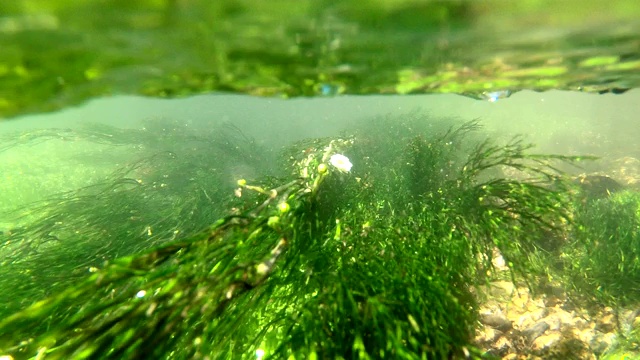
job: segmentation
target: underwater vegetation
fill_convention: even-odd
[[[598,187],[596,192],[591,189],[579,192],[575,202],[571,224],[565,238],[560,241],[547,261],[548,277],[552,282],[562,283],[568,295],[571,308],[580,310],[587,318],[594,318],[612,316],[610,321],[616,334],[615,341],[597,358],[604,359],[634,359],[640,357],[640,327],[638,307],[640,303],[640,204],[640,193],[631,189],[619,188],[620,184],[606,183],[617,190],[605,195],[601,194],[602,187]]]
[[[636,191],[618,191],[606,197],[590,199],[582,202],[576,211],[575,224],[570,241],[562,248],[562,264],[571,284],[582,299],[591,304],[605,304],[612,307],[635,308],[640,300],[640,194]]]
[[[553,269],[546,265],[550,253],[544,240],[550,237],[563,239],[575,220],[572,181],[556,168],[563,163],[575,163],[582,158],[530,153],[531,147],[519,138],[499,144],[484,135],[477,120],[466,123],[411,114],[400,117],[383,117],[368,121],[339,137],[306,140],[281,148],[273,159],[236,130],[213,129],[211,133],[198,136],[187,131],[171,131],[172,141],[160,141],[166,125],[136,133],[123,133],[108,127],[95,128],[99,141],[143,144],[147,154],[95,186],[65,193],[32,206],[31,218],[0,237],[0,288],[17,290],[6,300],[9,306],[0,319],[0,353],[18,359],[119,359],[164,358],[186,359],[323,358],[361,359],[374,358],[428,359],[484,357],[472,341],[477,323],[478,292],[491,276],[493,253],[497,248],[509,265],[512,276],[533,286]],[[242,161],[261,169],[254,178],[240,178],[230,187],[228,176],[235,163]],[[90,139],[84,129],[73,136]],[[140,168],[152,169],[143,179]]]
[[[622,306],[637,305],[640,298],[640,193],[633,191],[618,191],[606,197],[590,199],[582,204],[576,211],[575,224],[570,242],[563,248],[565,261],[563,262],[568,274],[572,275],[571,282],[575,289],[579,289],[588,300],[594,303],[602,303],[612,306]]]

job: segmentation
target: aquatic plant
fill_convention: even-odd
[[[50,135],[60,133],[57,129],[29,131],[20,135],[3,138],[2,144],[31,146],[44,141],[71,141],[89,144],[108,144],[112,150],[123,147],[136,149],[126,159],[129,163],[117,169],[105,178],[77,190],[64,192],[35,203],[30,203],[1,216],[4,221],[10,220],[15,225],[0,235],[0,262],[1,266],[0,288],[12,290],[0,292],[0,317],[7,316],[28,304],[54,294],[86,276],[90,268],[102,266],[105,261],[144,251],[173,240],[184,238],[201,231],[234,207],[242,205],[247,200],[228,196],[234,188],[234,170],[240,163],[249,169],[244,175],[269,173],[261,163],[268,163],[268,150],[257,151],[254,143],[231,126],[213,127],[207,131],[197,131],[166,121],[155,121],[140,129],[121,129],[99,124],[90,124],[80,129],[66,130],[64,139]],[[49,183],[64,182],[71,176],[77,176],[82,172],[77,165],[75,174],[63,172],[59,174],[41,174]]]
[[[633,191],[620,191],[605,197],[586,201],[576,209],[575,224],[571,242],[563,249],[567,274],[574,289],[584,300],[588,300],[593,304],[599,304],[609,306],[621,306],[638,303],[640,299],[640,194]]]
[[[594,318],[601,317],[603,313],[611,313],[617,334],[613,342],[602,355],[603,359],[637,358],[640,344],[636,309],[640,301],[640,193],[627,189],[603,176],[588,176],[577,179],[575,203],[572,222],[567,228],[566,238],[555,250],[550,273],[555,284],[563,284],[571,305],[588,312]]]
[[[235,191],[216,195],[227,211],[220,219],[204,230],[154,243],[152,249],[126,248],[127,254],[89,268],[89,276],[0,320],[0,350],[17,358],[36,356],[47,359],[171,357],[176,358],[330,358],[359,359],[385,357],[409,359],[481,357],[472,344],[475,326],[477,286],[486,282],[494,247],[499,248],[515,272],[532,281],[541,236],[559,232],[569,217],[570,206],[563,181],[552,163],[576,158],[528,155],[529,147],[517,139],[504,146],[480,138],[478,122],[454,126],[448,121],[436,122],[414,114],[399,118],[382,118],[367,122],[367,131],[356,130],[340,138],[312,139],[293,144],[281,154],[282,167],[288,169],[289,176],[238,181]],[[51,246],[47,251],[61,258],[68,248]],[[80,218],[87,216],[81,208],[69,208],[70,214]],[[85,241],[100,241],[99,233],[89,232]],[[505,176],[508,169],[517,171],[517,176]],[[201,205],[189,209],[203,212]]]

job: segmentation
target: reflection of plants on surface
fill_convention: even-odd
[[[526,155],[528,147],[515,140],[504,147],[478,140],[478,124],[474,122],[451,128],[446,122],[429,125],[429,119],[408,116],[404,119],[378,119],[367,124],[367,132],[356,130],[351,137],[302,141],[282,154],[292,172],[289,180],[269,179],[268,185],[242,180],[234,191],[209,193],[214,205],[209,209],[205,193],[196,189],[204,183],[213,189],[226,180],[216,176],[197,178],[191,188],[188,181],[171,193],[161,192],[146,207],[135,199],[148,199],[147,188],[136,182],[125,197],[101,198],[106,207],[74,204],[61,210],[53,203],[42,208],[52,216],[62,215],[84,235],[74,243],[68,232],[45,250],[52,263],[51,274],[67,277],[67,269],[58,267],[67,251],[75,251],[77,255],[100,251],[83,245],[100,244],[104,227],[116,227],[118,246],[107,256],[109,263],[91,268],[92,274],[75,285],[55,287],[58,293],[0,321],[0,348],[15,355],[43,353],[48,358],[95,357],[108,358],[164,357],[171,352],[175,358],[252,358],[261,353],[274,358],[300,357],[347,358],[389,357],[410,359],[451,357],[477,354],[470,344],[476,324],[474,286],[485,282],[493,248],[497,246],[519,274],[530,275],[540,235],[559,232],[558,225],[566,221],[569,206],[563,184],[549,163],[573,158]],[[129,221],[108,222],[112,206],[122,206],[128,198],[143,216],[156,214],[157,226],[164,229],[148,251],[133,234],[140,230]],[[185,170],[167,160],[160,175],[171,179]],[[509,179],[500,174],[504,167],[519,170],[519,179]],[[221,219],[200,233],[195,224],[212,223],[214,217]],[[190,228],[181,238],[170,231],[180,227]],[[17,265],[23,273],[33,266],[28,260]],[[82,200],[83,189],[66,197]],[[48,318],[50,327],[33,328]]]
[[[37,111],[49,111],[80,103],[91,98],[116,94],[135,94],[165,98],[224,91],[266,96],[323,96],[337,93],[358,94],[454,93],[489,99],[508,90],[580,89],[591,92],[619,92],[638,85],[639,61],[624,50],[635,46],[637,29],[632,22],[637,9],[636,0],[617,0],[615,10],[597,11],[599,2],[569,1],[555,2],[531,1],[522,7],[519,2],[499,1],[487,6],[484,2],[462,1],[311,1],[289,0],[246,4],[234,0],[138,1],[134,7],[125,1],[74,2],[66,0],[49,0],[45,5],[29,0],[3,1],[2,15],[8,24],[0,40],[0,88],[21,90],[3,92],[0,102],[0,118]],[[569,29],[583,28],[557,40],[531,36],[519,25],[533,20],[545,22],[560,33]],[[597,25],[584,30],[585,17],[600,24],[631,21],[630,25],[615,31],[601,31]],[[496,60],[495,49],[512,49],[513,53]],[[517,34],[521,40],[516,47],[508,34]],[[550,42],[556,51],[547,52]],[[5,4],[15,10],[5,11]],[[572,8],[571,15],[562,10]]]

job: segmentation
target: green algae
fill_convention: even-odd
[[[185,142],[187,147],[175,152],[178,163],[157,156],[154,174],[169,186],[153,186],[154,182],[144,178],[126,189],[118,186],[138,163],[116,172],[108,182],[53,198],[39,206],[38,217],[3,235],[2,288],[17,288],[29,272],[44,274],[5,302],[12,306],[0,319],[0,351],[18,359],[35,356],[46,359],[167,357],[254,358],[257,350],[270,358],[360,358],[391,357],[409,359],[482,357],[472,342],[477,321],[477,287],[487,281],[494,247],[499,248],[516,274],[534,284],[540,268],[531,260],[540,256],[540,238],[560,231],[569,217],[570,204],[561,175],[550,164],[578,158],[526,154],[531,147],[517,139],[502,145],[486,139],[478,123],[429,122],[416,114],[363,122],[362,128],[340,138],[308,139],[288,147],[279,157],[280,171],[251,180],[239,179],[235,189],[222,186],[214,201],[203,195],[225,181],[223,173],[195,172],[198,162],[206,167],[221,161],[236,162],[254,153],[246,139],[229,133],[215,142],[202,138],[209,146],[194,152],[183,151],[200,138],[190,132],[170,132],[172,147]],[[86,137],[115,144],[149,142],[149,151],[165,150],[158,139],[166,126],[136,135],[99,126],[93,133],[114,135],[104,138]],[[332,157],[345,154],[354,164],[352,169],[338,167]],[[122,217],[138,207],[143,223]],[[184,166],[190,166],[195,178],[180,181]],[[155,218],[154,237],[149,240],[146,226]],[[519,179],[503,175],[506,167],[518,171]],[[45,252],[32,245],[49,241]],[[47,223],[58,226],[55,240]],[[229,158],[230,149],[236,149],[237,158]],[[76,261],[89,258],[105,261]]]

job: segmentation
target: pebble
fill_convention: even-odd
[[[525,359],[544,359],[550,354],[560,354],[557,356],[574,356],[579,352],[579,359],[595,359],[616,343],[617,320],[615,312],[610,308],[605,308],[598,314],[590,318],[585,310],[566,305],[572,302],[566,300],[566,295],[560,292],[556,286],[550,294],[532,297],[527,288],[517,288],[509,281],[496,281],[487,288],[485,293],[489,295],[482,308],[480,320],[483,325],[476,337],[476,342],[490,354],[504,360]],[[629,331],[640,326],[640,311],[621,310],[619,314],[621,326]]]
[[[549,324],[544,321],[540,321],[523,331],[523,335],[526,337],[529,342],[529,343],[533,343],[535,339],[536,339],[546,332],[550,327]]]
[[[486,314],[481,316],[481,321],[482,323],[500,331],[505,332],[512,328],[512,322],[507,318],[503,315],[499,314]]]

